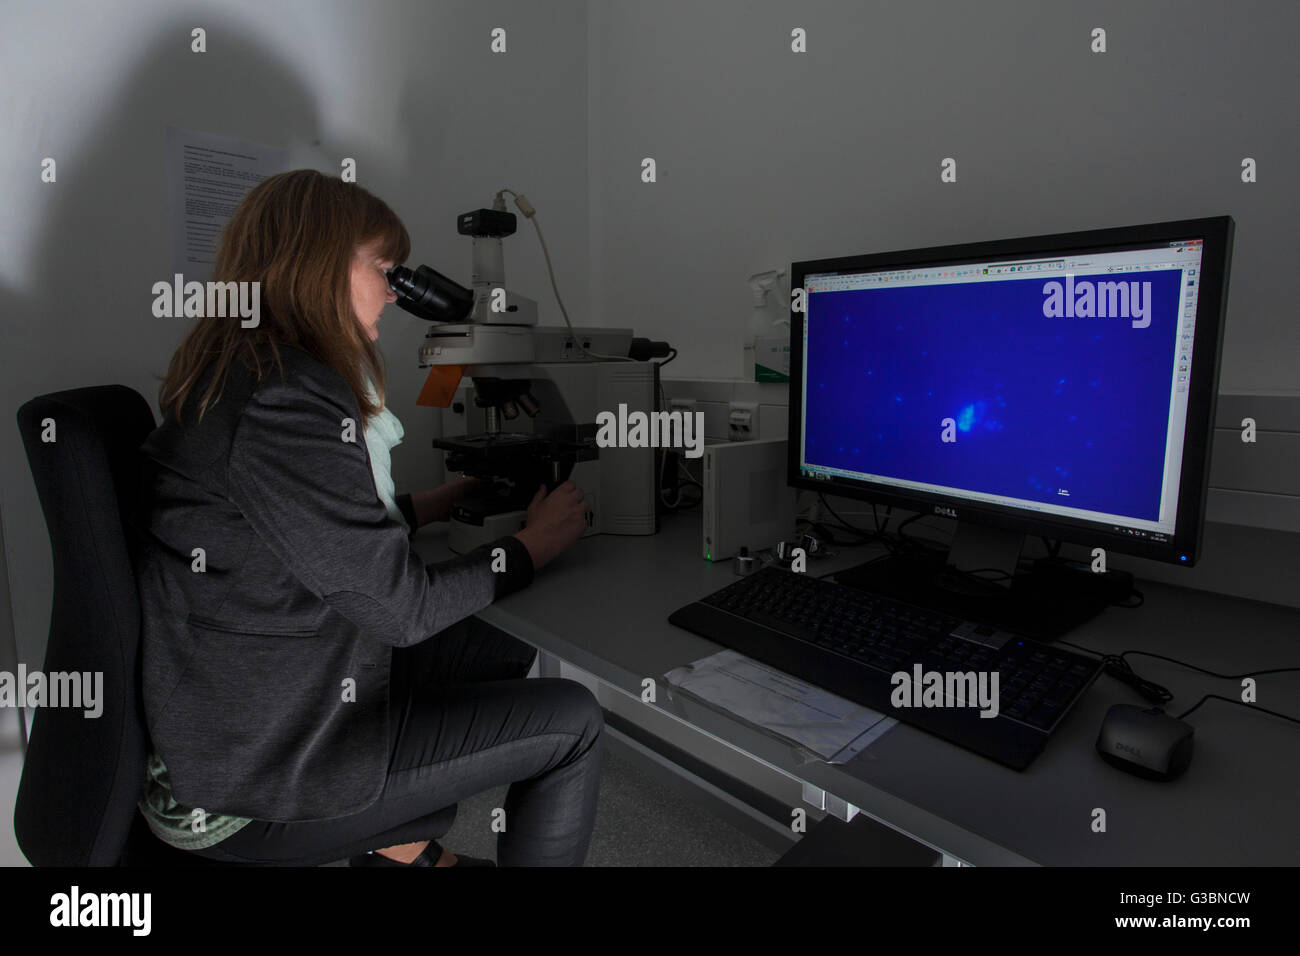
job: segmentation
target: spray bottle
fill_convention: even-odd
[[[749,281],[752,291],[752,307],[745,338],[742,378],[747,381],[788,381],[788,366],[783,369],[770,367],[765,352],[771,350],[773,339],[788,338],[789,318],[773,315],[768,306],[768,295],[778,280],[786,274],[785,270],[763,272],[750,276]]]

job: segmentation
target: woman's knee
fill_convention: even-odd
[[[574,680],[560,678],[546,679],[553,684],[557,707],[561,709],[566,724],[583,735],[584,743],[589,744],[599,738],[604,728],[603,711],[595,695],[584,685]]]

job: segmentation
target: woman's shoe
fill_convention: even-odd
[[[391,859],[373,851],[349,859],[349,867],[396,867],[400,868],[417,867],[436,867],[437,860],[441,858],[442,848],[433,840],[411,863],[403,863]],[[496,867],[495,861],[456,854],[457,862],[454,866]]]

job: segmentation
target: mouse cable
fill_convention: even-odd
[[[1118,680],[1131,686],[1142,696],[1153,703],[1162,704],[1171,700],[1174,695],[1165,687],[1137,675],[1122,655],[1104,655],[1102,658],[1103,668],[1108,674]]]
[[[1145,697],[1155,703],[1162,703],[1172,699],[1172,695],[1162,686],[1139,677],[1132,669],[1126,659],[1129,654],[1151,657],[1175,664],[1215,678],[1236,680],[1270,674],[1287,673],[1300,671],[1300,667],[1287,667],[1258,670],[1243,674],[1223,674],[1177,659],[1152,652],[1137,650],[1126,650],[1117,655],[1101,653],[1068,641],[1058,639],[1058,643],[1086,652],[1100,658],[1107,673],[1119,680],[1132,686]]]
[[[1216,694],[1206,694],[1194,705],[1175,718],[1180,720],[1188,716],[1208,700],[1215,699],[1244,707],[1253,711],[1260,711],[1300,725],[1300,719],[1254,704]]]
[[[1094,656],[1100,660],[1106,673],[1118,680],[1131,686],[1142,696],[1153,703],[1162,704],[1172,699],[1173,695],[1167,688],[1138,676],[1122,655],[1107,654],[1067,641],[1059,639],[1054,642],[1067,646]]]
[[[1271,674],[1288,673],[1300,671],[1300,667],[1288,667],[1274,668],[1250,672],[1245,674],[1223,674],[1157,653],[1137,650],[1126,650],[1113,659],[1132,675],[1132,671],[1125,658],[1130,654],[1152,657],[1178,665],[1218,679],[1237,680]],[[1294,718],[1255,704],[1251,704],[1216,694],[1207,694],[1188,710],[1177,716],[1180,720],[1194,711],[1209,699],[1217,699],[1259,710],[1296,723],[1300,722]],[[1108,666],[1107,671],[1129,683],[1123,676],[1119,676]],[[1160,687],[1152,683],[1151,687]],[[1156,700],[1144,693],[1151,700]]]
[[[1180,660],[1163,655],[1139,650],[1128,650],[1121,653],[1120,657],[1125,657],[1130,654],[1134,654],[1156,658],[1182,666],[1216,678],[1237,680],[1271,674],[1295,672],[1300,672],[1300,667],[1284,667],[1252,671],[1241,674],[1225,674],[1206,669]]]

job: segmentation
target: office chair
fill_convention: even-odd
[[[170,846],[155,837],[136,807],[144,789],[149,742],[140,685],[141,614],[132,560],[139,544],[132,520],[140,496],[138,449],[155,425],[151,409],[140,393],[119,384],[58,392],[31,399],[16,415],[50,535],[54,575],[53,607],[43,672],[103,672],[103,711],[97,719],[86,718],[81,708],[37,708],[23,768],[14,815],[15,834],[25,856],[35,866],[203,866],[260,863],[228,855],[225,861],[211,860]],[[315,856],[272,864],[305,866],[337,861],[381,847],[443,837],[455,819],[454,805],[362,841],[350,841]],[[42,441],[47,424],[54,429],[55,441]]]

